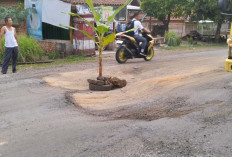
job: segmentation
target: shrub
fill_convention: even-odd
[[[191,37],[189,37],[188,39],[187,37],[188,44],[191,45],[197,45],[198,42]]]
[[[188,44],[192,45],[193,43],[193,39],[194,38],[190,37],[188,39],[187,37]]]
[[[18,61],[19,62],[35,62],[41,60],[45,53],[44,52],[40,46],[38,42],[31,37],[23,35],[18,35],[19,48]],[[3,52],[1,52],[0,54],[0,58],[2,62],[4,54],[5,49],[5,42],[3,37],[2,42]]]
[[[178,36],[174,31],[170,31],[166,33],[166,38],[165,36],[166,43],[170,46],[179,46],[181,43],[181,38],[179,37]]]
[[[197,41],[193,41],[193,45],[197,45],[199,43]]]

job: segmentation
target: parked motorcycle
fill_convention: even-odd
[[[117,62],[121,64],[126,62],[128,59],[139,58],[144,58],[145,61],[149,61],[153,58],[154,54],[154,49],[155,41],[151,35],[144,32],[142,35],[148,42],[148,43],[145,50],[146,57],[139,54],[141,50],[141,46],[139,45],[142,43],[138,43],[133,37],[123,34],[120,35],[117,39],[118,39],[116,43],[118,44],[118,47],[116,53],[116,58]]]

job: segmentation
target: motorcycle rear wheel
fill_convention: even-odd
[[[124,47],[121,47],[117,50],[116,55],[117,56],[115,56],[118,63],[122,64],[126,62],[128,59],[129,58],[125,57],[125,54],[126,52]]]

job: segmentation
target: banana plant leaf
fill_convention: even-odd
[[[67,12],[63,11],[62,13],[68,14],[75,17],[75,16],[81,19],[85,22],[92,28],[96,31],[97,30],[95,26],[90,22],[84,18],[77,14],[71,12]]]
[[[118,33],[117,34],[113,33],[109,35],[104,38],[103,39],[103,47],[107,46],[108,44],[115,41],[117,35],[118,36],[129,32],[134,31],[138,29],[138,26],[137,28],[131,29],[127,31]]]
[[[98,22],[97,23],[97,32],[101,34],[104,34],[110,30],[110,27],[102,23]]]
[[[109,35],[104,38],[103,39],[103,44],[102,42],[103,46],[104,47],[108,45],[108,44],[115,41],[116,35],[117,34],[113,33]]]
[[[116,36],[118,36],[129,32],[134,31],[140,28],[138,27],[131,29],[127,31],[121,32],[116,34]]]
[[[98,22],[100,20],[100,16],[96,11],[92,2],[92,0],[85,0],[88,5],[90,8],[90,9],[92,12],[94,16],[95,21]]]

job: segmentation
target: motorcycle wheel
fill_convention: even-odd
[[[126,62],[128,59],[129,58],[125,57],[125,52],[126,54],[125,49],[124,47],[121,47],[117,50],[116,55],[117,56],[115,56],[118,63],[122,64]]]
[[[147,61],[149,61],[153,58],[154,54],[154,49],[152,47],[145,58],[144,56],[144,60]]]

